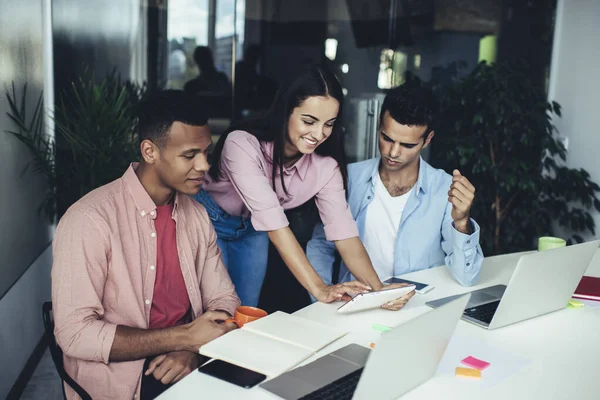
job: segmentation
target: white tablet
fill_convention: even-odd
[[[346,313],[369,309],[377,308],[386,303],[401,297],[415,290],[415,285],[408,285],[410,286],[390,289],[385,289],[378,291],[370,292],[357,295],[337,309],[339,313]]]

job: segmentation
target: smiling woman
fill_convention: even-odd
[[[334,124],[338,114],[340,102],[336,99],[328,96],[320,97],[308,97],[302,104],[294,109],[289,119],[289,133],[284,152],[286,158],[293,158],[304,154],[310,154],[332,134]],[[285,162],[286,166],[294,163]]]
[[[382,286],[358,237],[358,231],[346,201],[346,176],[345,156],[341,138],[340,118],[343,106],[342,88],[334,74],[325,67],[311,65],[282,86],[265,117],[232,126],[216,145],[213,163],[203,189],[196,197],[207,209],[217,233],[219,246],[237,292],[244,305],[256,306],[267,268],[268,245],[271,240],[287,266],[299,282],[316,298],[325,302],[341,300],[345,293],[355,294],[372,288],[377,290]],[[343,259],[348,261],[354,274],[360,281],[330,286],[325,285],[309,263],[298,241],[290,229],[284,211],[301,206],[314,198],[328,238],[337,244]]]

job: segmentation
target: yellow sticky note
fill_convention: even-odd
[[[585,304],[583,302],[573,299],[571,299],[568,303],[568,307],[570,308],[574,308],[583,307]]]
[[[455,373],[457,377],[460,377],[474,379],[481,379],[481,371],[476,369],[460,367],[456,367],[456,371]]]

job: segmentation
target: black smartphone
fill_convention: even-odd
[[[418,293],[423,294],[427,292],[431,289],[433,288],[433,287],[427,284],[419,282],[404,279],[393,277],[383,282],[388,284],[395,283],[403,283],[412,284],[416,286],[415,291]]]
[[[198,371],[233,384],[246,388],[251,388],[266,379],[266,376],[257,372],[220,360],[215,360],[206,364],[205,364],[198,368]]]

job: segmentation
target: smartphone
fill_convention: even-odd
[[[388,284],[395,283],[405,283],[413,285],[415,285],[415,292],[419,294],[424,294],[428,292],[432,289],[435,288],[431,285],[409,280],[393,277],[383,282]]]
[[[266,376],[257,372],[220,360],[215,360],[205,364],[198,368],[198,371],[233,384],[246,388],[251,388],[266,379]]]

